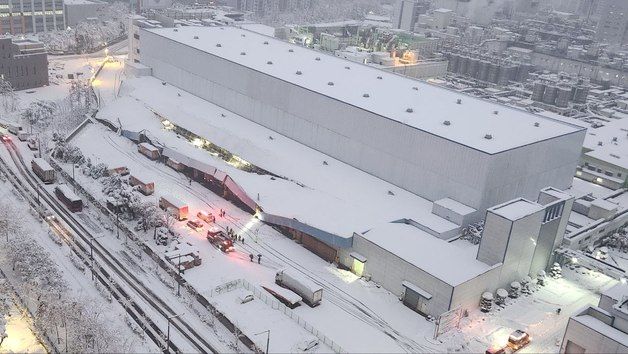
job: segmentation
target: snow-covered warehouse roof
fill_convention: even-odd
[[[249,68],[284,81],[343,102],[356,108],[368,111],[406,125],[470,147],[491,154],[582,130],[582,128],[513,108],[486,101],[374,68],[366,65],[359,64],[239,28],[227,27],[185,27],[181,28],[145,29],[152,33]]]
[[[465,248],[437,238],[418,228],[404,223],[388,223],[376,227],[360,235],[366,239],[422,270],[452,286],[456,286],[490,270],[491,267],[475,258],[477,249],[470,244]]]

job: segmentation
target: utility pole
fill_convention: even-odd
[[[264,331],[254,334],[255,335],[260,335],[265,333],[267,334],[266,349],[265,353],[268,354],[269,352],[269,348],[270,334],[271,330],[269,329],[265,331]]]
[[[170,337],[170,326],[171,320],[178,317],[183,316],[183,313],[175,315],[168,317],[167,318],[167,344],[166,351],[169,352],[170,352],[170,344],[171,346]]]
[[[178,264],[177,268],[178,271],[179,279],[177,279],[177,296],[180,296],[180,289],[181,271],[181,255],[179,252],[178,259]]]

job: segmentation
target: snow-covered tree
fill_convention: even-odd
[[[146,232],[150,229],[155,228],[162,225],[162,219],[163,217],[160,209],[153,203],[147,202],[143,202],[137,214],[138,216],[138,229],[141,229]]]
[[[544,286],[546,281],[546,272],[543,270],[539,270],[537,274],[537,284],[540,286]]]
[[[484,226],[484,220],[480,221],[469,225],[463,229],[461,239],[467,240],[471,243],[475,245],[479,244],[481,239]]]
[[[19,99],[16,94],[10,82],[3,78],[0,78],[0,95],[2,98],[2,105],[5,112],[14,112],[17,108],[19,101]]]
[[[16,207],[14,203],[10,200],[3,199],[0,203],[0,238],[11,240],[17,235],[21,234],[23,227],[23,221],[20,217],[21,211]]]
[[[504,289],[503,288],[499,288],[498,290],[497,288],[495,299],[495,304],[501,306],[503,306],[505,303],[508,296],[508,292]]]
[[[80,165],[87,163],[87,160],[82,153],[79,148],[64,141],[58,141],[56,146],[53,152],[53,157],[61,162]]]
[[[509,296],[512,298],[518,298],[520,294],[521,289],[521,285],[520,283],[515,281],[510,284],[510,289]]]
[[[521,285],[521,292],[524,294],[531,294],[532,291],[531,286],[532,281],[531,277],[527,276],[523,277],[520,283]]]
[[[33,102],[24,110],[22,114],[22,118],[31,126],[38,126],[42,128],[47,128],[52,122],[55,113],[57,109],[57,106],[55,102],[47,100],[38,100]]]
[[[493,294],[489,292],[484,292],[481,297],[480,304],[480,308],[482,312],[489,312],[492,308],[493,298]]]
[[[549,274],[552,278],[557,279],[562,277],[562,269],[559,263],[554,263],[551,268],[549,272]]]

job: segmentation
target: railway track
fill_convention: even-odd
[[[68,239],[68,233],[62,233],[62,237],[66,243],[70,244],[74,251],[93,272],[95,277],[109,289],[112,295],[155,343],[166,352],[182,352],[180,346],[173,343],[174,339],[165,344],[165,334],[146,312],[144,308],[157,313],[165,319],[178,315],[175,311],[150,289],[143,284],[136,276],[104,247],[58,200],[47,191],[31,173],[14,143],[9,140],[5,145],[22,179],[18,178],[3,160],[0,163],[4,172],[20,192],[37,205],[42,202],[61,219],[82,242]],[[174,330],[184,337],[195,350],[202,353],[217,352],[213,346],[199,333],[180,317],[171,318],[170,323]],[[92,252],[105,266],[92,267]],[[133,300],[132,294],[140,298],[144,306]],[[28,186],[39,195],[35,201],[32,192],[28,191]],[[47,221],[58,223],[57,219]],[[21,181],[27,181],[26,187]]]

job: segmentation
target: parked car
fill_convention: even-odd
[[[485,354],[506,354],[506,351],[504,347],[491,347],[485,351]]]
[[[516,351],[526,346],[530,343],[530,338],[529,334],[522,330],[517,330],[513,332],[509,335],[508,342],[508,347],[509,347],[514,351]]]
[[[203,227],[203,225],[200,220],[196,219],[192,220],[189,220],[186,225],[196,231],[200,231]]]
[[[202,220],[209,224],[209,223],[213,223],[215,222],[215,218],[212,213],[211,213],[204,211],[200,211],[197,213],[197,217]]]

